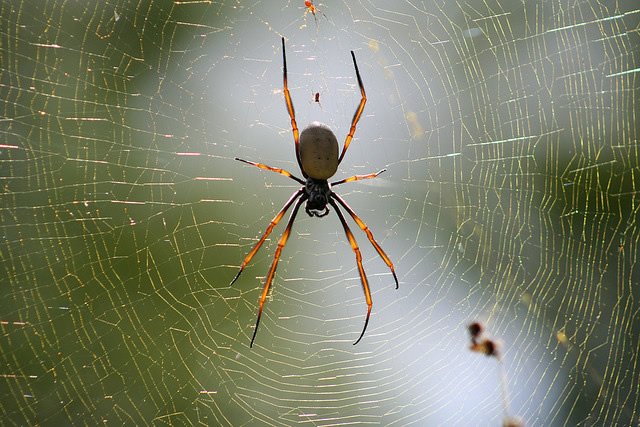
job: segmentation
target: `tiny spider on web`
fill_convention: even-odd
[[[320,92],[314,92],[316,93],[312,93],[312,98],[311,102],[314,103],[316,103],[322,110],[322,106],[320,100]]]
[[[290,207],[294,205],[289,221],[279,241],[259,302],[258,316],[250,345],[252,347],[255,339],[265,302],[277,268],[281,253],[287,242],[295,219],[301,205],[306,201],[305,212],[311,217],[324,217],[329,213],[328,204],[333,207],[341,223],[347,238],[356,258],[356,262],[367,305],[367,312],[363,330],[354,345],[362,339],[366,330],[372,309],[372,300],[367,278],[363,267],[361,251],[338,205],[342,206],[366,235],[371,244],[391,271],[398,289],[398,281],[393,264],[389,258],[374,238],[371,231],[344,199],[330,189],[334,186],[359,180],[375,178],[386,169],[365,175],[357,175],[329,183],[327,180],[335,174],[353,138],[357,124],[363,112],[366,101],[365,91],[353,50],[351,54],[361,95],[361,100],[354,114],[349,132],[345,140],[343,148],[339,156],[337,139],[329,127],[318,122],[313,122],[299,134],[293,105],[287,83],[287,71],[285,47],[285,40],[283,36],[282,41],[283,65],[283,81],[285,102],[290,117],[295,147],[296,160],[305,180],[298,178],[286,170],[237,158],[236,160],[286,176],[302,185],[290,198],[273,219],[260,239],[244,259],[230,286],[237,280],[246,266],[258,251],[273,229],[280,221]]]
[[[325,18],[326,19],[327,18],[325,14],[317,9],[317,8],[311,0],[305,0],[304,4],[306,8],[305,15],[310,12],[313,15],[316,26],[318,26],[317,13],[321,13]]]

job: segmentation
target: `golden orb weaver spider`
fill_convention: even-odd
[[[297,162],[305,180],[301,179],[282,169],[237,158],[236,160],[289,177],[304,186],[293,194],[274,218],[260,239],[244,259],[237,274],[231,282],[230,286],[238,279],[244,269],[291,206],[295,204],[286,228],[279,241],[259,302],[259,309],[255,327],[250,345],[251,348],[255,340],[263,309],[283,249],[290,235],[295,218],[302,203],[306,202],[305,211],[310,217],[325,217],[329,212],[327,203],[333,207],[342,225],[347,238],[354,253],[368,308],[363,330],[354,345],[362,339],[366,330],[372,309],[372,300],[367,278],[362,263],[362,257],[356,241],[338,205],[343,207],[365,234],[382,259],[391,271],[398,289],[398,281],[393,264],[389,258],[374,238],[368,227],[342,198],[331,190],[332,186],[365,179],[375,178],[386,169],[365,175],[357,175],[330,183],[326,180],[334,175],[350,144],[363,111],[367,99],[353,50],[351,53],[361,94],[361,101],[354,114],[349,132],[346,138],[342,151],[339,156],[337,139],[329,127],[318,122],[313,122],[299,134],[293,105],[287,83],[287,69],[284,37],[282,37],[283,69],[283,82],[285,102],[291,121]]]

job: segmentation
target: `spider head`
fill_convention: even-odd
[[[309,216],[322,217],[326,216],[329,212],[327,206],[331,192],[328,182],[325,180],[317,180],[309,177],[306,182],[305,189],[307,197],[307,201],[305,209],[306,212]]]

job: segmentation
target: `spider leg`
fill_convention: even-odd
[[[359,71],[356,61],[355,55],[353,51],[350,52],[352,56],[357,78],[362,97],[360,103],[355,112],[352,121],[351,125],[350,130],[345,140],[344,146],[339,158],[338,163],[341,162],[350,144],[355,132],[357,124],[361,116],[365,106],[367,100],[365,91]]]
[[[387,170],[383,169],[375,173],[371,173],[366,175],[357,175],[344,179],[337,181],[331,183],[331,186],[339,185],[342,184],[355,181],[374,178]]]
[[[292,212],[286,228],[279,241],[272,264],[268,273],[266,281],[259,302],[259,309],[256,324],[250,345],[251,348],[256,336],[262,313],[264,304],[266,300],[271,284],[273,280],[279,259],[282,251],[287,242],[296,216],[301,205],[308,197],[304,196],[298,200]]]
[[[331,197],[338,201],[349,214],[361,229],[367,236],[369,240],[385,263],[390,269],[395,281],[396,289],[400,288],[399,287],[398,281],[393,264],[389,258],[375,239],[372,233],[366,224],[362,221],[351,207],[340,196],[335,193],[331,193]]]
[[[288,88],[287,77],[287,69],[285,47],[285,38],[282,36],[283,69],[283,91],[284,93],[286,106],[291,120],[291,125],[294,139],[296,159],[298,163],[300,169],[304,177],[307,178],[307,174],[303,170],[300,156],[299,151],[299,133],[295,116],[295,112],[290,93]]]
[[[279,168],[273,167],[260,163],[249,161],[242,159],[236,157],[235,160],[251,165],[255,166],[261,169],[270,171],[275,172],[288,177],[294,180],[303,185],[305,185],[305,181],[304,181],[288,172],[289,171]]]
[[[364,290],[367,307],[367,313],[363,330],[358,339],[352,345],[356,345],[363,337],[369,321],[372,307],[372,300],[367,278],[362,263],[362,256],[354,236],[349,228],[343,215],[338,206],[334,201],[330,199],[329,202],[333,207],[341,222],[347,238],[354,253],[355,253],[357,265],[362,285]]]
[[[302,188],[294,193],[289,200],[288,200],[280,211],[273,219],[260,239],[254,247],[246,256],[242,263],[238,272],[234,278],[231,282],[229,286],[233,285],[233,284],[239,277],[246,266],[251,260],[258,251],[275,226],[277,225],[293,202],[305,192],[304,188]],[[299,200],[296,206],[296,210],[301,202]]]

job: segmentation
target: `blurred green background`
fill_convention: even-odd
[[[204,425],[499,425],[504,415],[498,362],[468,351],[467,323],[485,321],[490,334],[501,341],[511,410],[529,425],[627,425],[639,423],[638,206],[639,142],[637,125],[640,10],[635,2],[492,1],[318,2],[315,18],[301,1],[276,2],[7,1],[0,4],[0,180],[2,187],[0,210],[0,407],[7,425],[113,424]],[[233,287],[228,286],[243,258],[297,185],[292,180],[233,161],[235,156],[298,172],[282,88],[281,37],[286,36],[289,84],[301,129],[315,119],[329,124],[342,144],[360,97],[349,51],[354,50],[369,99],[355,137],[336,178],[388,169],[381,177],[335,188],[367,223],[396,266],[400,289],[355,223],[351,225],[362,250],[375,304],[366,336],[354,347],[367,311],[355,261],[335,213],[320,220],[300,214],[281,260],[253,350],[249,348],[262,285],[284,224],[279,226]]]

